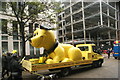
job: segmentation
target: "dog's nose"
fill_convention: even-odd
[[[30,38],[29,41],[30,42],[32,42]]]

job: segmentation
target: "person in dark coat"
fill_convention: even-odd
[[[13,54],[8,52],[6,57],[7,63],[7,69],[9,73],[10,71],[10,62],[12,58],[11,54],[12,55]]]
[[[3,79],[6,74],[7,72],[7,62],[6,55],[7,54],[3,53],[2,58],[2,77]],[[8,74],[7,73],[7,75],[8,75]]]
[[[11,53],[8,52],[8,53],[5,54],[5,52],[2,56],[2,77],[4,80],[4,76],[7,74],[8,77],[9,75],[9,69],[10,65],[9,67],[10,64],[9,63],[11,59]]]
[[[10,62],[10,68],[11,74],[9,78],[7,79],[10,80],[22,80],[22,71],[24,70],[20,63],[18,62],[18,58],[16,53],[14,53],[13,55],[12,53],[12,58]]]
[[[108,48],[107,52],[108,56],[108,60],[110,58],[110,54],[111,52],[109,48]]]

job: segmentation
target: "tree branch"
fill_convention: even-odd
[[[12,2],[10,2],[10,5],[13,10],[14,13],[18,21],[19,22],[20,22],[19,18],[15,10],[14,6]]]
[[[23,19],[23,15],[25,7],[26,7],[25,2],[23,2],[23,6],[21,10],[21,22]]]
[[[32,15],[23,23],[27,23],[33,16]]]

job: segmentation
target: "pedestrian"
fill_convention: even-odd
[[[107,54],[108,54],[108,58],[109,60],[110,56],[111,51],[108,47]]]
[[[2,79],[4,79],[4,75],[5,76],[7,72],[7,68],[6,64],[7,64],[6,54],[4,52],[2,55]]]
[[[14,53],[13,55],[12,53],[12,58],[10,62],[10,71],[11,73],[9,78],[7,79],[10,80],[22,80],[22,71],[24,70],[20,63],[18,62],[18,58],[16,53]]]

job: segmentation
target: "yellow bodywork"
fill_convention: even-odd
[[[35,59],[37,58],[33,59],[29,59],[29,60],[32,64],[36,64],[39,63],[39,59]]]
[[[82,55],[82,57],[85,57],[85,60],[97,60],[95,59],[99,60],[97,59],[103,59],[103,56],[99,54],[94,52],[92,47],[96,45],[94,44],[80,44],[76,45],[77,48],[82,47],[88,47],[88,49],[83,51],[81,51]]]

